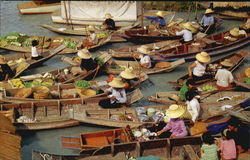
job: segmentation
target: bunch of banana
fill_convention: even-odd
[[[22,79],[16,78],[18,79],[12,79],[10,80],[11,84],[13,87],[14,88],[25,88],[25,86],[21,80]]]
[[[100,32],[102,33],[97,33],[96,35],[98,39],[104,38],[108,36],[108,33],[106,32]]]

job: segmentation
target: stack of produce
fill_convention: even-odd
[[[90,89],[90,83],[88,81],[84,80],[80,80],[75,82],[75,87],[77,92],[81,98],[84,98],[96,95],[96,91],[92,89]]]
[[[203,90],[201,91],[206,91],[211,92],[217,90],[217,88],[211,85],[207,84],[208,85],[204,85],[201,89]]]

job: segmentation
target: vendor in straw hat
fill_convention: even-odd
[[[166,126],[161,130],[157,132],[157,135],[161,138],[165,138],[170,136],[171,138],[178,137],[183,137],[188,135],[187,130],[183,120],[179,118],[185,113],[185,109],[179,105],[175,104],[172,105],[170,105],[169,109],[167,109],[165,114],[170,118],[170,122],[168,122]]]
[[[155,16],[145,16],[146,18],[152,20],[156,28],[160,28],[166,26],[166,24],[163,13],[162,11],[158,11],[156,14],[156,18]]]
[[[220,62],[221,68],[217,70],[217,72],[215,76],[215,79],[218,81],[216,82],[217,88],[222,89],[230,88],[232,87],[231,83],[233,83],[234,79],[233,75],[232,74],[228,69],[229,68],[233,66],[233,65],[230,60],[231,59],[225,59],[224,61]]]
[[[209,8],[210,9],[206,9],[206,10],[203,17],[202,18],[200,22],[201,26],[204,32],[205,31],[206,31],[209,26],[209,31],[211,31],[215,26],[215,20],[213,16],[212,15],[213,11],[214,12],[213,10]],[[207,32],[208,34],[208,31]]]
[[[111,87],[106,90],[106,92],[112,93],[107,97],[110,99],[105,99],[100,101],[99,104],[101,107],[106,108],[116,108],[121,107],[121,105],[126,103],[127,102],[127,98],[126,93],[124,88],[126,84],[123,82],[121,78],[115,78],[110,82],[107,84]]]
[[[105,28],[105,29],[110,30],[116,30],[115,22],[112,18],[114,17],[109,13],[106,13],[104,19],[105,17],[105,22],[104,20],[103,24]]]
[[[8,79],[13,77],[15,74],[7,63],[6,63],[5,59],[6,58],[0,55],[0,81],[8,80]]]
[[[96,69],[98,66],[98,64],[92,59],[90,54],[88,50],[88,49],[83,48],[85,49],[83,49],[78,51],[77,54],[77,55],[80,59],[80,65],[79,67],[73,66],[75,67],[72,67],[71,71],[74,75],[81,74],[87,74],[88,71]]]
[[[141,45],[138,49],[137,47],[137,51],[140,53],[141,53],[139,57],[140,58],[140,62],[141,66],[145,67],[146,68],[150,68],[152,67],[151,60],[150,56],[149,56],[151,53],[149,49],[150,48],[145,45]]]
[[[87,48],[87,49],[92,46],[97,44],[98,43],[98,39],[95,32],[95,27],[93,25],[89,25],[87,28],[88,35],[87,36],[83,41],[82,46],[83,48]]]
[[[236,27],[237,28],[234,28],[229,31],[230,35],[237,38],[237,37],[247,35],[245,30],[240,30],[240,29]]]
[[[131,68],[126,68],[125,70],[120,73],[120,78],[121,76],[123,80],[126,84],[125,88],[127,89],[128,88],[132,88],[136,86],[138,83],[139,85],[139,80],[137,74],[135,73],[134,72],[133,68],[129,67]]]
[[[181,36],[182,34],[183,38],[180,42],[182,43],[186,43],[192,41],[193,37],[192,32],[191,32],[193,28],[192,27],[190,23],[186,23],[183,25],[184,29],[180,31],[176,31],[176,35],[179,36]]]
[[[199,83],[198,81],[206,79],[210,79],[214,77],[210,76],[212,75],[206,74],[206,71],[207,63],[210,62],[211,59],[207,52],[202,52],[197,54],[196,55],[196,61],[189,66],[188,69],[189,77],[190,77],[194,80],[196,84],[200,84]]]

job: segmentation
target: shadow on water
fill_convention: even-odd
[[[60,129],[26,132],[21,132],[20,135],[22,135],[22,152],[24,160],[31,160],[31,152],[33,148],[38,151],[62,155],[69,155],[76,154],[77,151],[62,148],[60,142],[60,137],[66,135],[71,136],[75,136],[80,133],[84,133],[104,130],[109,128],[102,127],[98,127],[93,125],[88,125],[84,124],[79,126]],[[17,3],[22,3],[22,1],[0,1],[0,35],[2,36],[8,33],[13,32],[18,32],[30,35],[57,36],[63,36],[45,29],[38,26],[41,24],[46,24],[60,26],[66,26],[61,24],[54,24],[51,20],[51,14],[29,15],[20,15],[16,6]],[[150,81],[147,81],[141,84],[141,90],[145,97],[140,101],[132,105],[132,107],[147,105],[160,105],[153,102],[149,102],[147,99],[148,96],[155,95],[156,92],[169,91],[174,90],[174,88],[166,82],[170,81],[174,81],[178,78],[187,73],[187,66],[191,63],[188,62],[175,69],[175,70],[169,73],[165,73],[153,75],[150,75]],[[63,55],[58,55],[45,62],[43,66],[30,70],[24,73],[24,75],[45,72],[65,67],[68,65],[64,63],[60,60]],[[95,55],[100,51],[104,51],[109,50],[107,49],[134,45],[127,41],[126,43],[109,43],[104,46],[99,48],[91,53]],[[219,28],[216,32],[219,33],[230,29],[239,25],[243,23],[242,21],[233,21],[225,20],[223,24]],[[235,72],[241,71],[244,67],[249,66],[250,56],[247,59]],[[7,51],[0,49],[0,54],[6,56],[17,54],[17,52]],[[187,17],[187,13],[183,12],[176,12],[175,17],[179,17],[184,19]],[[107,79],[107,75],[103,75],[95,78],[99,80],[103,79]],[[189,19],[193,21],[196,13],[190,13]],[[204,11],[204,10],[198,12],[198,16],[200,19]],[[214,60],[226,55],[227,54],[220,56],[211,58]],[[250,46],[243,48],[249,51],[250,50]],[[75,54],[71,54],[66,56],[72,57]],[[146,20],[144,24],[148,24],[150,22]],[[172,16],[166,18],[167,22]],[[81,35],[76,38],[82,39]]]

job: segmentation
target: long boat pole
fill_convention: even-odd
[[[141,2],[141,27],[143,28],[144,27],[143,20],[144,19],[143,12],[143,2]]]

